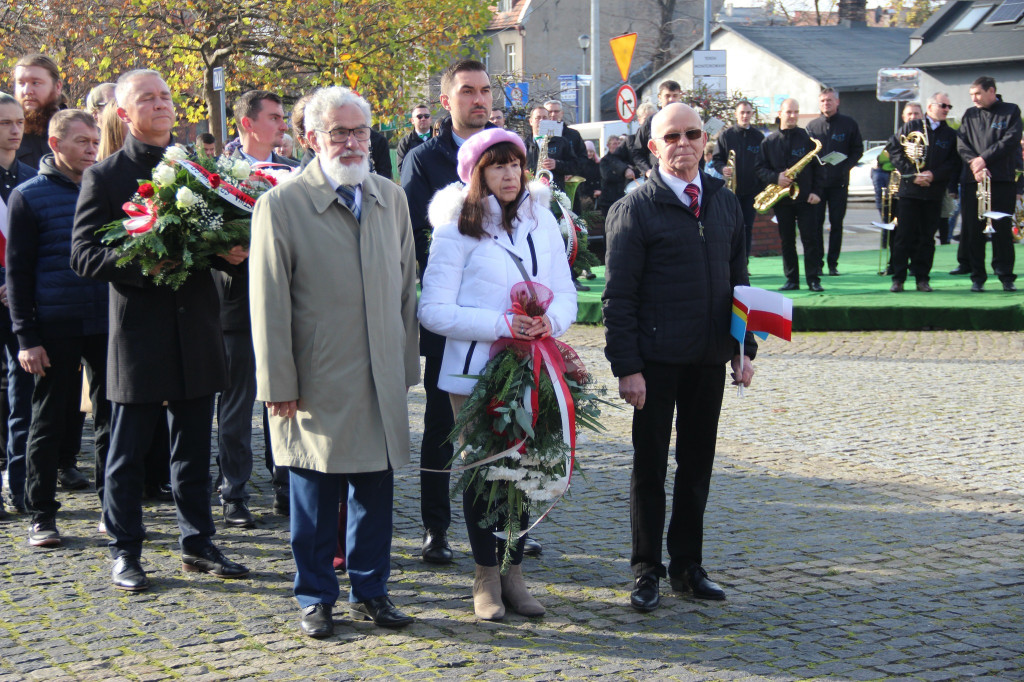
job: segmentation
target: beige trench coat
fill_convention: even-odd
[[[341,203],[315,160],[296,179],[278,186],[259,199],[253,212],[250,269],[250,306],[259,400],[269,402],[300,401],[295,419],[269,418],[275,464],[329,473],[362,473],[395,468],[409,463],[409,429],[407,387],[419,382],[414,243],[405,194],[396,184],[372,174],[363,182],[361,222]]]

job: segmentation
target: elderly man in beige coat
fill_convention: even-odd
[[[305,109],[306,136],[318,157],[297,178],[280,185],[259,199],[254,210],[250,262],[250,301],[259,398],[269,404],[272,447],[276,465],[290,467],[291,545],[296,565],[295,594],[302,610],[301,627],[308,636],[325,637],[333,633],[332,611],[340,591],[332,561],[337,543],[341,485],[348,485],[347,565],[351,584],[349,599],[352,614],[387,627],[405,626],[413,620],[396,609],[387,592],[390,563],[394,469],[409,462],[408,387],[419,382],[417,339],[414,243],[405,195],[397,185],[368,173],[370,108],[366,101],[343,87],[319,89]]]

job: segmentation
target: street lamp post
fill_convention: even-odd
[[[578,43],[582,51],[582,74],[586,76],[587,70],[587,51],[591,45],[591,39],[589,35],[585,34],[581,34],[578,38]],[[586,101],[583,95],[583,87],[578,84],[577,91],[577,96],[580,115],[578,122],[582,123],[587,122],[585,114],[586,108]]]

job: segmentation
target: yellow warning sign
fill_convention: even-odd
[[[621,35],[611,39],[610,44],[615,60],[623,80],[628,82],[629,78],[629,70],[631,63],[637,40],[637,33],[634,32]]]

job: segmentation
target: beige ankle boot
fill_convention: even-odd
[[[511,565],[507,574],[500,577],[502,597],[516,613],[527,617],[544,615],[546,610],[529,592],[525,583],[520,565]]]
[[[474,610],[477,617],[484,620],[499,620],[503,618],[505,610],[502,600],[502,579],[497,566],[491,567],[476,565],[475,576],[473,590]]]

